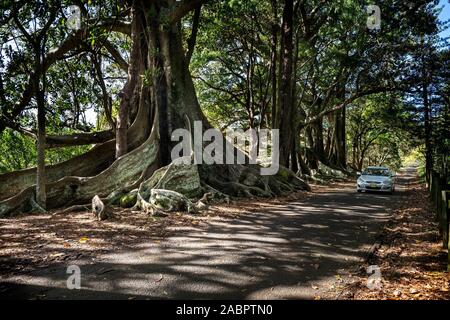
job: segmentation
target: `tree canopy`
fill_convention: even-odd
[[[170,137],[177,128],[193,128],[194,121],[201,121],[205,129],[214,127],[222,131],[229,129],[279,129],[281,170],[276,176],[261,179],[252,166],[201,166],[194,170],[202,193],[214,191],[221,195],[249,195],[268,196],[292,189],[292,184],[307,188],[301,180],[323,165],[351,174],[368,165],[387,165],[395,169],[400,167],[404,157],[417,148],[423,151],[427,173],[434,169],[448,175],[450,136],[449,128],[450,52],[447,40],[438,36],[449,24],[438,19],[441,8],[435,0],[414,1],[388,0],[379,4],[380,18],[369,1],[347,0],[330,1],[312,0],[176,0],[37,1],[3,1],[0,6],[0,178],[2,182],[0,189],[0,216],[24,207],[23,203],[36,198],[39,208],[65,206],[85,202],[97,195],[112,202],[136,189],[148,196],[143,190],[162,184],[160,170],[168,173],[171,164],[170,153],[175,144]]]

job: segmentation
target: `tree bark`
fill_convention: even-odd
[[[422,96],[424,111],[425,141],[425,164],[426,180],[429,184],[430,180],[431,173],[433,166],[432,148],[431,141],[431,129],[430,112],[430,108],[428,88],[428,76],[425,59],[422,56]]]
[[[192,29],[191,34],[187,42],[188,48],[186,54],[186,63],[190,63],[194,50],[196,42],[197,35],[200,21],[201,9],[201,5],[200,5],[195,9],[194,14],[192,21]]]
[[[272,34],[271,53],[271,70],[270,68],[271,76],[272,90],[271,123],[273,129],[278,128],[279,121],[277,118],[277,66],[278,56],[277,52],[279,26],[278,23],[278,19],[277,0],[271,0],[272,7],[273,19],[271,30]]]
[[[129,117],[130,104],[137,102],[139,97],[134,98],[131,96],[140,94],[135,89],[138,84],[139,76],[143,75],[141,68],[141,61],[145,56],[145,52],[141,51],[142,38],[144,31],[142,28],[144,23],[142,14],[136,6],[133,6],[131,11],[132,19],[131,34],[133,46],[132,46],[128,71],[128,79],[120,95],[121,99],[116,124],[117,122],[116,133],[116,159],[127,153],[128,149],[127,136]]]
[[[280,164],[289,167],[289,157],[291,152],[292,144],[293,107],[292,98],[292,92],[293,84],[292,80],[293,60],[293,0],[285,0],[283,12],[282,36],[280,60],[281,64],[280,69],[279,105],[280,115]]]
[[[37,161],[36,184],[36,201],[38,205],[44,209],[46,208],[46,184],[45,161],[45,121],[46,123],[45,114],[45,94],[44,90],[45,76],[45,72],[41,68],[44,64],[45,57],[41,52],[40,43],[35,50],[35,73],[41,76],[36,77],[35,90],[35,94],[37,105]]]
[[[133,47],[135,59],[130,60],[130,77],[123,91],[129,94],[122,97],[121,103],[127,107],[136,105],[140,106],[135,121],[128,131],[128,146],[133,142],[137,143],[150,130],[150,136],[134,150],[119,157],[107,168],[100,173],[90,177],[68,176],[47,185],[48,195],[48,203],[53,207],[65,206],[90,202],[94,195],[110,199],[116,197],[116,193],[128,192],[136,188],[148,178],[158,174],[160,168],[171,161],[171,148],[179,142],[172,142],[170,138],[173,131],[180,128],[192,129],[195,121],[201,121],[204,130],[212,128],[200,108],[183,46],[180,22],[167,24],[174,16],[179,16],[182,10],[199,1],[192,0],[178,6],[173,6],[173,1],[148,2],[143,0],[134,0],[133,5],[133,25],[140,30],[138,37],[133,37]],[[300,189],[309,189],[307,185],[287,169],[275,176],[261,176],[257,166],[235,164],[227,165],[193,165],[201,180],[202,190],[213,190],[217,194],[242,195],[246,196],[259,195],[270,196]],[[28,187],[17,197],[12,197],[0,203],[0,216],[8,214],[17,207],[28,194]],[[114,140],[105,144],[109,146],[114,145]]]
[[[345,117],[345,107],[336,112],[334,116],[334,128],[333,139],[332,144],[333,142],[334,147],[332,148],[333,152],[332,158],[335,165],[341,168],[346,169],[346,140]]]

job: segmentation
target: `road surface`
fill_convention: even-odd
[[[202,299],[311,299],[325,296],[334,290],[344,276],[358,265],[365,256],[383,225],[388,219],[392,208],[401,201],[408,179],[412,178],[414,171],[410,169],[401,172],[395,194],[356,193],[355,188],[333,189],[315,194],[309,198],[278,205],[267,211],[243,215],[233,219],[212,218],[204,228],[186,228],[160,242],[143,243],[130,251],[112,252],[92,261],[81,260],[69,263],[79,265],[81,272],[81,289],[67,290],[67,264],[6,279],[2,285],[6,290],[0,294],[0,298],[47,299],[163,299],[171,298]]]

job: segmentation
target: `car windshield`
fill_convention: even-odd
[[[362,174],[364,175],[379,176],[390,176],[390,173],[388,169],[381,169],[373,168],[369,168],[365,170],[364,170]]]

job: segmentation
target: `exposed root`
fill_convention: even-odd
[[[72,206],[61,212],[65,213],[87,207],[86,203],[91,202],[93,196],[105,206],[118,205],[128,208],[139,209],[154,215],[164,215],[170,212],[181,211],[193,213],[206,208],[211,201],[224,201],[229,202],[230,197],[273,197],[298,190],[310,190],[308,185],[287,168],[280,167],[278,174],[271,176],[261,176],[260,171],[261,167],[257,165],[205,165],[185,164],[191,159],[180,159],[164,167],[155,170],[158,163],[158,140],[154,134],[140,147],[118,159],[107,169],[96,176],[90,177],[67,177],[47,185],[47,199],[50,208],[55,207]],[[0,203],[0,216],[8,215],[18,211],[40,211],[34,200],[34,186],[26,189],[18,195]],[[101,220],[107,217],[102,215],[101,210],[92,210],[97,212],[96,216]]]
[[[46,166],[47,182],[52,183],[69,176],[86,177],[94,176],[107,169],[114,162],[115,146],[115,140],[111,140],[104,143],[96,145],[86,153],[75,157],[69,160],[53,165]],[[33,187],[36,177],[36,168],[31,168],[23,170],[0,174],[0,200],[4,200],[14,197],[23,190]],[[148,138],[150,132],[149,121],[150,106],[144,103],[139,105],[139,109],[134,121],[128,131],[128,142],[129,140],[128,150],[134,150],[139,148]],[[0,208],[0,216],[2,216],[2,211]]]
[[[54,216],[61,214],[65,214],[75,212],[79,212],[89,210],[89,206],[87,205],[73,205],[63,210],[55,212],[53,215]]]
[[[157,162],[158,146],[156,134],[152,134],[145,143],[138,148],[118,159],[107,169],[95,176],[91,177],[66,177],[57,181],[47,185],[47,208],[52,208],[89,203],[93,196],[97,194],[101,198],[105,198],[109,196],[114,192],[119,193],[134,188],[144,177],[149,171],[154,163]],[[0,217],[10,215],[16,212],[29,212],[36,209],[33,204],[35,187],[31,186],[23,191],[19,194],[0,203]]]
[[[104,220],[110,217],[111,213],[106,206],[97,195],[93,197],[92,202],[92,212],[96,218],[100,221]]]
[[[36,203],[35,202],[35,189],[30,187],[25,189],[17,195],[1,202],[0,203],[0,217],[8,214],[24,212],[31,212],[33,208],[32,202]]]

